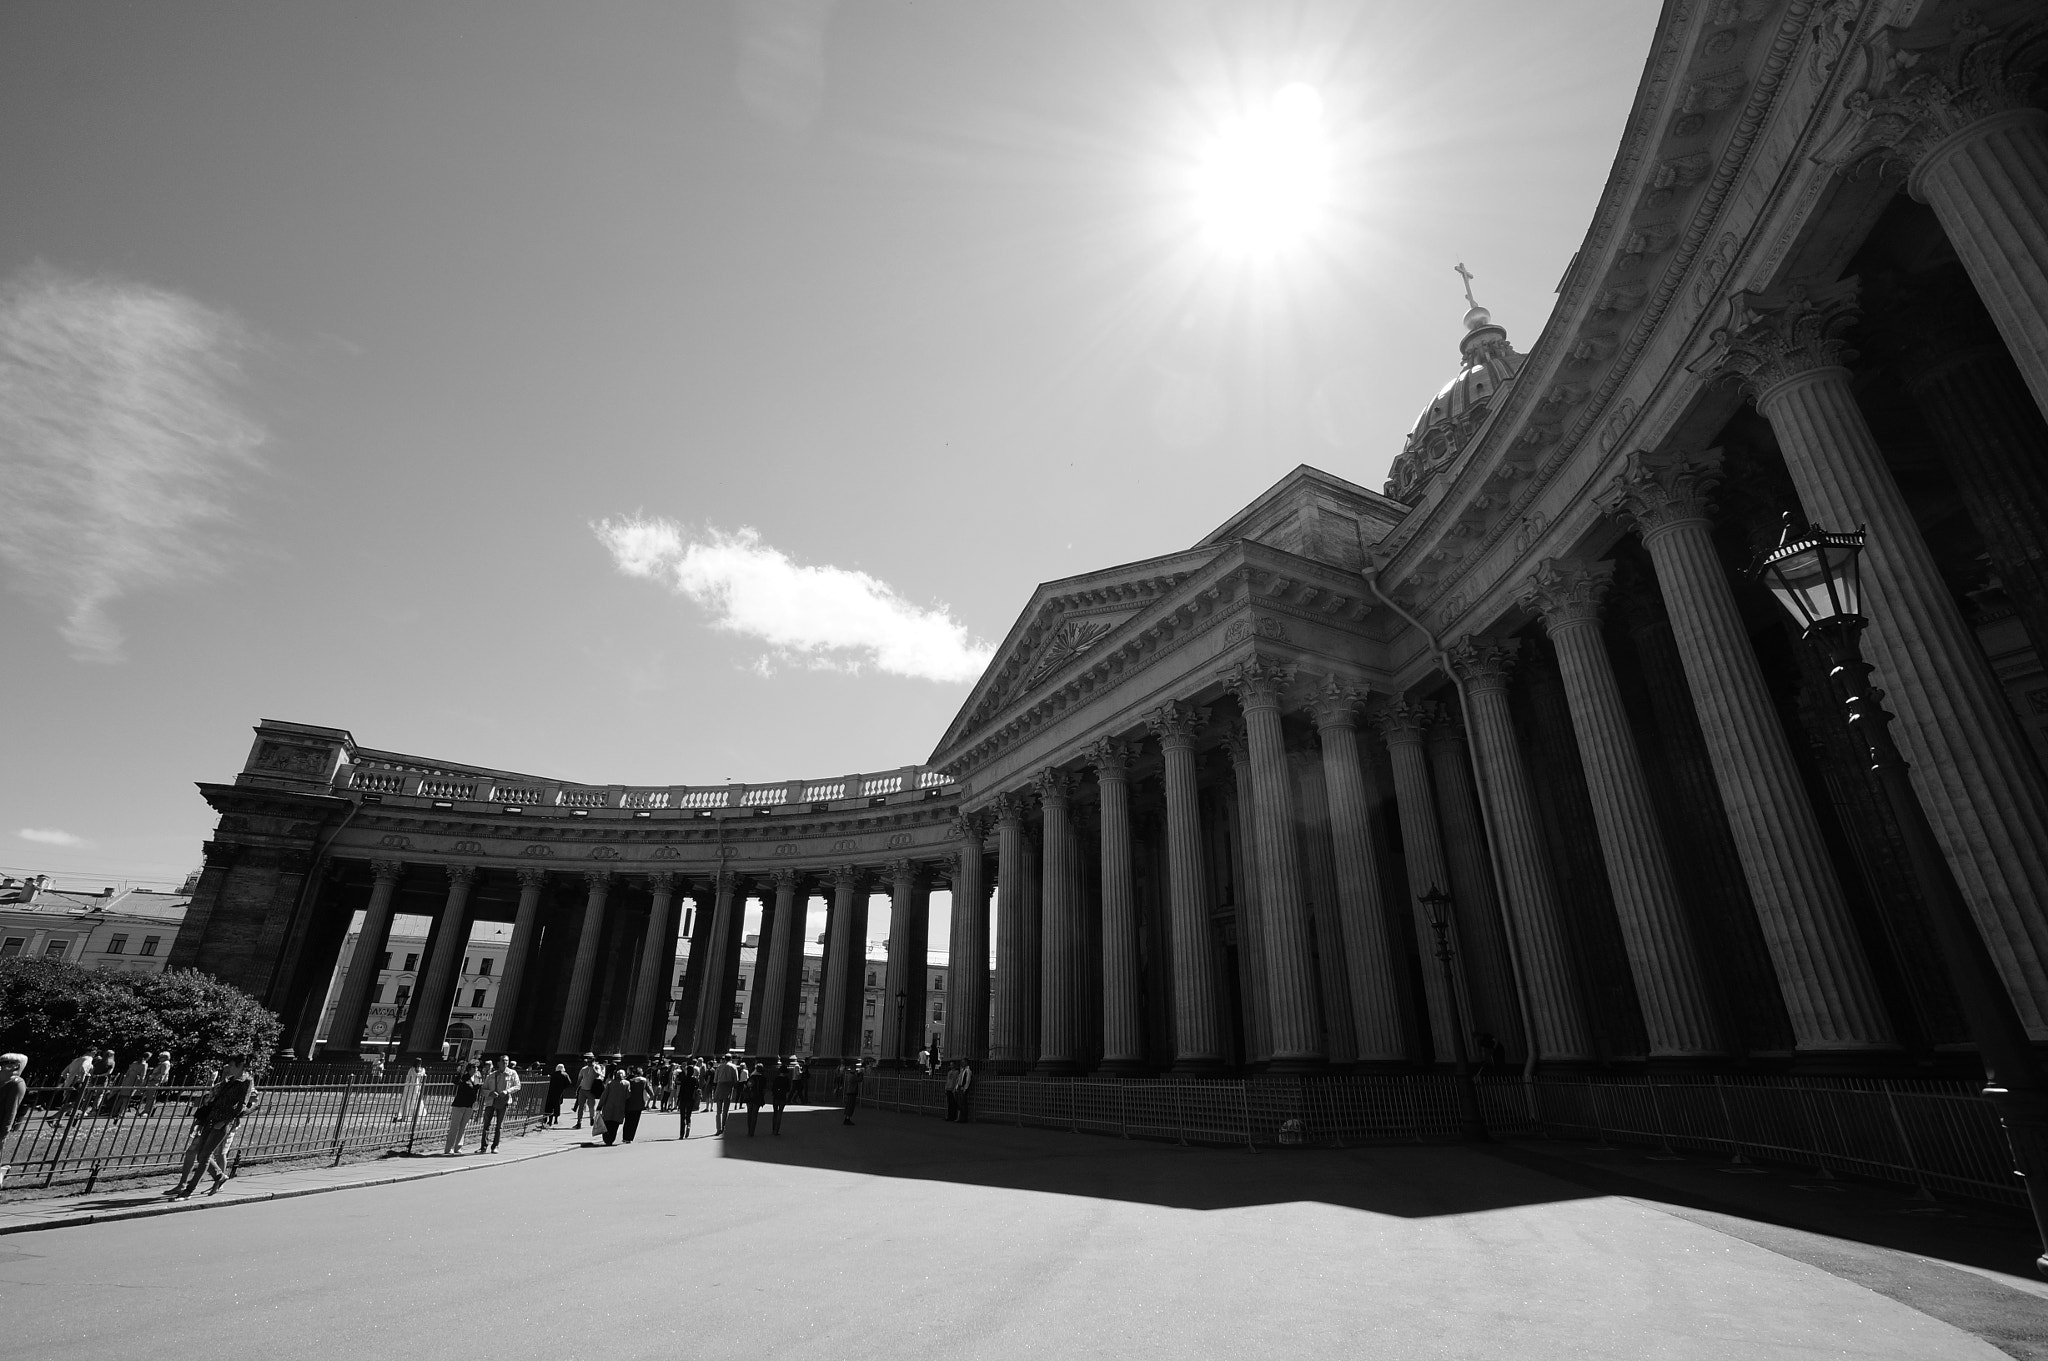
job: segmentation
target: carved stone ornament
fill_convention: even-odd
[[[648,858],[658,860],[672,860],[681,858],[681,853],[677,848],[670,846],[663,846],[654,850]]]
[[[486,853],[482,843],[472,840],[457,841],[452,849],[455,854],[481,855]]]
[[[770,877],[772,883],[779,895],[785,888],[794,891],[799,876],[796,870],[786,867],[775,870]]]
[[[550,858],[553,854],[552,849],[546,845],[538,844],[530,844],[522,849],[521,855],[532,858]]]
[[[545,869],[534,867],[522,867],[516,870],[516,877],[523,890],[538,890],[544,886],[547,873]]]
[[[583,876],[590,892],[595,895],[602,895],[608,892],[613,876],[612,872],[608,870],[585,871]]]
[[[1663,531],[1685,523],[1711,523],[1713,508],[1708,494],[1720,483],[1721,450],[1715,449],[1691,455],[1637,451],[1629,455],[1621,472],[1595,500],[1603,509],[1633,519],[1647,541]]]
[[[1056,629],[1025,680],[1023,688],[1027,690],[1035,688],[1070,659],[1090,649],[1111,631],[1112,624],[1079,619],[1065,621]]]
[[[859,867],[851,865],[841,865],[831,869],[831,877],[836,888],[850,891],[858,888],[863,878],[863,872]]]
[[[1191,742],[1208,722],[1210,711],[1207,707],[1194,706],[1178,702],[1170,702],[1144,717],[1146,725],[1161,741],[1163,745],[1173,742]]]
[[[961,813],[948,825],[948,838],[978,844],[987,834],[989,819],[983,810]]]
[[[1224,674],[1225,684],[1237,697],[1245,709],[1279,708],[1283,691],[1294,679],[1295,667],[1260,659],[1236,664]]]
[[[1308,706],[1318,730],[1356,727],[1360,708],[1369,693],[1366,687],[1353,684],[1331,676],[1311,695]]]
[[[1098,779],[1126,779],[1136,750],[1131,743],[1117,738],[1103,738],[1089,745],[1084,752],[1085,759],[1097,770]]]
[[[1023,795],[1014,791],[998,794],[990,806],[998,823],[1014,823],[1023,821],[1026,813],[1026,805]]]
[[[1033,777],[1033,785],[1042,804],[1048,807],[1065,805],[1070,802],[1074,787],[1074,778],[1069,772],[1056,768],[1044,768]]]
[[[1513,639],[1490,639],[1467,634],[1453,642],[1447,650],[1452,665],[1474,692],[1507,690],[1520,650],[1520,641]]]
[[[853,838],[844,838],[835,841],[830,848],[832,853],[853,852],[859,850],[857,840]]]
[[[1906,50],[1896,46],[1896,30],[1880,30],[1864,46],[1871,82],[1846,96],[1844,106],[1864,117],[1850,153],[1842,159],[1853,163],[1875,154],[1903,161],[1909,169],[1908,191],[1920,198],[1919,176],[1935,153],[1953,137],[1989,119],[2008,114],[2039,119],[2033,98],[2043,64],[2048,64],[2048,19],[2037,14],[1994,32],[1972,11],[1959,14],[1948,41],[1939,47]]]
[[[771,853],[778,858],[784,858],[795,857],[801,853],[801,847],[799,843],[787,842],[776,845]]]
[[[409,837],[398,834],[387,834],[379,838],[379,845],[385,848],[402,850],[411,848],[411,843]]]
[[[1440,720],[1440,705],[1397,699],[1381,707],[1373,715],[1375,725],[1388,745],[1418,744],[1424,741],[1431,726]]]
[[[403,862],[379,859],[371,861],[373,880],[395,883],[402,877],[404,869]]]
[[[892,849],[910,846],[914,840],[913,834],[906,832],[899,832],[891,835],[886,842],[886,847]]]
[[[887,864],[886,873],[895,884],[912,888],[922,873],[922,867],[918,862],[907,859],[898,859]]]
[[[1562,626],[1587,623],[1597,624],[1615,572],[1615,564],[1610,561],[1590,563],[1574,559],[1551,558],[1543,560],[1524,587],[1520,603],[1542,616],[1547,630],[1553,631]]]
[[[672,871],[663,871],[648,875],[647,880],[650,890],[657,895],[672,895],[678,883],[678,875]]]
[[[1840,337],[1860,319],[1856,300],[1860,282],[1853,276],[1818,289],[1795,289],[1780,299],[1745,293],[1731,297],[1729,323],[1713,332],[1719,369],[1740,376],[1747,394],[1755,400],[1783,381],[1819,369],[1844,365],[1856,356]]]
[[[1248,770],[1250,758],[1248,733],[1242,721],[1233,719],[1225,726],[1222,744],[1234,769],[1241,776]]]
[[[619,852],[615,847],[607,846],[600,846],[591,850],[590,854],[592,858],[600,860],[615,860],[619,858]]]
[[[451,886],[473,884],[479,872],[478,867],[473,865],[459,864],[444,866],[446,875]]]

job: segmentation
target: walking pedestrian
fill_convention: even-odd
[[[627,1116],[631,1090],[622,1069],[614,1067],[600,1098],[600,1109],[604,1122],[602,1136],[605,1146],[613,1145]]]
[[[959,1067],[958,1084],[954,1094],[957,1103],[958,1123],[971,1123],[971,1112],[972,1090],[975,1076],[971,1061],[965,1059],[957,1060]]]
[[[207,1194],[216,1194],[228,1177],[224,1159],[225,1149],[236,1126],[259,1102],[248,1056],[238,1056],[231,1065],[230,1075],[222,1080],[194,1112],[194,1128],[175,1187],[164,1195],[171,1199],[189,1198],[196,1189],[201,1174],[210,1174],[214,1181]]]
[[[0,1054],[0,1139],[4,1139],[17,1122],[24,1118],[27,1089],[23,1074],[27,1060],[25,1055],[17,1052]]]
[[[138,1101],[148,1079],[149,1054],[145,1051],[136,1056],[121,1074],[117,1086],[109,1095],[107,1113],[111,1120],[118,1122],[126,1112],[130,1105]]]
[[[629,1070],[628,1087],[624,1121],[623,1142],[629,1144],[634,1140],[641,1117],[648,1108],[654,1097],[652,1084],[637,1066]]]
[[[768,1093],[773,1110],[771,1125],[772,1134],[779,1136],[785,1107],[790,1099],[793,1082],[792,1068],[794,1064],[793,1057],[774,1062],[769,1078]]]
[[[690,1135],[691,1117],[698,1107],[699,1087],[699,1076],[694,1064],[678,1064],[675,1076],[676,1087],[675,1094],[676,1109],[680,1114],[680,1138],[687,1139]]]
[[[398,1110],[392,1117],[392,1123],[415,1122],[424,1105],[426,1084],[426,1072],[423,1058],[415,1055],[405,1074]]]
[[[853,1116],[859,1105],[861,1085],[864,1079],[865,1060],[856,1058],[847,1073],[845,1080],[843,1125],[850,1126],[854,1124]]]
[[[557,1063],[549,1077],[546,1104],[545,1123],[549,1126],[558,1126],[561,1106],[573,1082],[564,1065]]]
[[[172,1072],[171,1055],[166,1051],[161,1051],[156,1054],[149,1073],[149,1083],[144,1114],[154,1116],[158,1102],[166,1098]]]
[[[735,1088],[739,1081],[739,1072],[731,1054],[727,1054],[718,1066],[714,1078],[714,1103],[715,1107],[714,1134],[722,1135]]]
[[[766,1098],[769,1079],[769,1061],[756,1057],[745,1084],[745,1101],[747,1109],[747,1131],[750,1138],[756,1134],[759,1114]]]
[[[59,1077],[59,1104],[48,1118],[53,1121],[67,1117],[74,1123],[83,1116],[87,1096],[97,1065],[97,1054],[88,1047],[66,1065]]]
[[[575,1121],[573,1128],[582,1128],[586,1112],[593,1110],[602,1092],[604,1075],[602,1066],[597,1064],[592,1053],[584,1053],[582,1057],[582,1066],[577,1077],[577,1094],[573,1110]]]
[[[960,1063],[956,1060],[947,1069],[944,1081],[945,1102],[946,1110],[944,1118],[946,1122],[957,1122],[959,1115]]]
[[[465,1060],[457,1070],[454,1080],[447,1132],[444,1144],[444,1156],[459,1155],[467,1126],[477,1102],[480,1089],[475,1061]]]
[[[484,1107],[479,1152],[496,1153],[502,1137],[504,1120],[511,1098],[520,1090],[522,1083],[508,1056],[500,1054],[495,1060],[493,1068],[485,1075],[482,1085],[487,1103]]]

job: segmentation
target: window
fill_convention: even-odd
[[[932,983],[932,991],[937,992],[943,992],[945,980],[943,976],[934,976]]]
[[[125,934],[116,934],[111,937],[104,952],[111,955],[124,954],[128,938]]]
[[[943,1022],[944,1018],[944,1012],[943,1005],[935,1003],[932,1009],[932,1018],[933,1022]]]
[[[675,984],[676,988],[681,988],[685,986],[685,975],[682,973],[678,973]]]
[[[744,1015],[744,1008],[742,1004],[735,1003],[732,1014],[734,1019],[743,1019]]]
[[[380,957],[380,969],[389,969],[391,966],[392,955],[388,952],[383,952]]]
[[[145,936],[138,954],[144,957],[152,957],[156,955],[161,938],[157,936]]]
[[[370,997],[370,1001],[372,1005],[380,1004],[383,998],[384,986],[381,982],[372,987]]]
[[[736,991],[746,992],[748,979],[744,976],[740,976],[736,981]]]
[[[407,972],[416,972],[418,965],[419,955],[416,953],[406,953],[403,970]]]
[[[472,962],[470,957],[465,956],[463,961],[462,972],[465,976],[472,972]]]
[[[871,987],[876,986],[876,973],[872,970],[868,970],[866,978],[866,986]]]
[[[19,956],[22,952],[25,942],[24,938],[16,937],[10,937],[0,942],[0,958],[13,957]]]
[[[59,959],[64,958],[69,942],[65,940],[50,940],[46,947],[46,958]]]
[[[871,1028],[863,1031],[863,1048],[872,1048],[874,1044],[874,1032]]]
[[[482,977],[490,977],[492,973],[494,958],[486,957],[479,960],[478,974]]]
[[[865,1014],[869,1017],[875,1016],[876,1012],[876,1004],[875,999],[869,998],[866,1003],[866,1010]]]
[[[472,992],[471,1008],[480,1008],[484,1006],[487,992],[486,988],[477,988]]]
[[[394,1005],[400,1008],[405,1007],[410,999],[412,991],[411,985],[398,985],[394,995]]]

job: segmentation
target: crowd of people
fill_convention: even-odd
[[[559,1126],[564,1102],[571,1102],[572,1129],[582,1129],[587,1115],[594,1135],[608,1145],[633,1142],[643,1113],[651,1110],[679,1115],[681,1137],[690,1138],[693,1114],[711,1113],[714,1135],[724,1135],[732,1106],[745,1107],[748,1134],[756,1134],[762,1107],[771,1108],[771,1134],[780,1135],[785,1106],[808,1101],[809,1071],[796,1056],[751,1056],[735,1050],[717,1058],[706,1055],[654,1059],[645,1064],[628,1064],[620,1054],[602,1058],[593,1053],[582,1054],[578,1071],[572,1075],[565,1064],[556,1064],[550,1076],[543,1123]]]

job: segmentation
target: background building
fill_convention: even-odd
[[[49,876],[33,876],[23,879],[0,879],[0,958],[23,957],[57,959],[95,969],[134,972],[159,972],[167,965],[191,895],[145,888],[119,889],[110,886],[96,893],[51,888]]]

